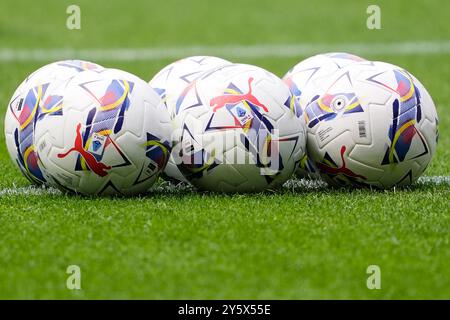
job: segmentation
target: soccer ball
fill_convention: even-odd
[[[283,80],[288,86],[303,109],[318,92],[317,83],[325,81],[334,73],[344,67],[357,62],[366,60],[350,53],[338,52],[319,54],[308,58],[302,61],[289,70],[283,78]],[[304,178],[319,178],[319,174],[311,160],[306,153],[299,165],[299,167],[296,172],[297,176]]]
[[[387,188],[412,184],[424,171],[430,162],[436,148],[438,133],[437,127],[438,121],[436,110],[432,98],[420,82],[405,69],[387,63],[366,61],[350,65],[333,74],[327,81],[320,82],[318,93],[307,105],[304,110],[307,123],[308,138],[307,147],[309,156],[325,180],[334,186],[372,186],[380,188]]]
[[[172,120],[178,112],[177,104],[185,89],[191,84],[193,80],[200,76],[204,72],[213,68],[232,63],[228,61],[217,57],[207,56],[192,56],[177,61],[165,67],[150,80],[149,84],[154,88],[163,100]],[[172,154],[164,171],[164,177],[175,182],[182,181],[187,181],[177,167]],[[173,129],[176,130],[175,126]]]
[[[108,69],[99,71],[86,71],[78,74],[68,81],[61,97],[59,107],[52,105],[53,112],[44,113],[36,119],[35,142],[39,159],[42,163],[47,180],[53,185],[61,189],[86,194],[137,194],[147,191],[152,185],[167,162],[171,147],[169,142],[170,128],[169,116],[161,100],[146,82],[131,74],[119,70]]]
[[[53,96],[56,100],[60,95],[56,94],[62,91],[67,80],[80,72],[87,70],[103,70],[103,67],[86,61],[76,60],[68,60],[52,63],[42,67],[26,78],[19,86],[14,93],[8,105],[5,118],[5,135],[7,148],[11,158],[13,161],[30,181],[36,184],[41,184],[46,182],[35,148],[33,133],[35,128],[35,121],[38,116],[54,111],[53,106],[58,101],[50,100]]]
[[[338,52],[319,54],[308,58],[300,62],[288,71],[283,78],[283,80],[289,87],[303,108],[313,96],[314,90],[308,90],[311,85],[313,89],[316,82],[328,77],[337,71],[349,65],[366,60],[358,56],[348,53]]]
[[[170,64],[165,67],[154,76],[149,82],[152,87],[160,96],[163,100],[172,118],[173,119],[177,113],[177,102],[185,89],[190,84],[205,71],[224,65],[230,64],[232,63],[221,58],[210,56],[192,56],[177,61]]]
[[[180,129],[176,140],[181,149],[174,153],[181,155],[178,167],[188,180],[199,189],[223,192],[244,192],[259,191],[269,188],[274,188],[284,183],[292,174],[305,152],[306,129],[302,111],[289,89],[278,77],[259,67],[242,64],[229,64],[206,72],[192,82],[180,99],[178,113],[175,119]]]

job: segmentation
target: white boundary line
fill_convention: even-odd
[[[423,176],[418,179],[418,184],[427,184],[442,185],[446,185],[450,186],[450,176]]]
[[[60,195],[63,193],[55,188],[50,188],[34,186],[30,186],[13,188],[8,188],[0,189],[0,197],[7,196],[31,196],[54,195]],[[327,187],[326,183],[320,180],[291,179],[285,183],[284,188],[300,188],[306,190],[319,190]],[[417,184],[420,185],[443,185],[450,186],[450,176],[424,176],[419,178]],[[194,190],[188,185],[184,183],[181,187],[167,184],[161,186],[156,186],[156,191],[169,191],[175,193],[184,190]]]
[[[295,179],[289,179],[284,185],[285,188],[296,188],[308,190],[318,190],[327,188],[327,184],[320,180]],[[450,186],[450,176],[423,176],[418,179],[415,185],[425,185],[446,186]]]
[[[16,187],[0,189],[0,197],[7,196],[31,196],[54,195],[58,195],[63,194],[58,190],[54,188],[39,187],[39,186],[30,185],[30,186],[23,187],[19,187],[15,188]]]
[[[314,44],[278,44],[256,45],[198,46],[174,47],[132,48],[98,49],[26,49],[0,48],[0,62],[41,61],[48,61],[68,59],[76,59],[122,61],[175,59],[193,55],[213,55],[226,57],[245,58],[288,57],[298,57],[316,54],[321,52],[344,51],[364,55],[417,55],[450,54],[450,40],[448,41],[427,41],[380,43]]]

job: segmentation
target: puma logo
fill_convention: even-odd
[[[244,94],[226,94],[215,97],[210,100],[210,105],[213,109],[214,112],[228,104],[236,104],[242,101],[247,101],[263,109],[265,112],[269,112],[267,107],[258,100],[252,93],[252,89],[251,84],[254,79],[251,76],[248,80],[248,93]]]
[[[332,175],[342,174],[346,176],[356,178],[367,179],[367,178],[361,175],[359,175],[355,173],[346,167],[346,164],[344,158],[344,154],[346,150],[346,146],[342,146],[340,152],[342,162],[342,166],[339,168],[335,168],[322,163],[317,163],[318,168],[328,174],[334,174]]]
[[[88,166],[93,172],[102,177],[106,176],[109,173],[105,170],[108,170],[112,168],[101,162],[98,162],[94,156],[88,152],[83,148],[83,143],[81,134],[80,130],[82,125],[79,123],[76,129],[76,136],[75,140],[74,147],[70,149],[66,152],[57,154],[58,158],[64,158],[73,151],[79,152],[85,160]]]

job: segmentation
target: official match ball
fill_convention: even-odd
[[[341,52],[333,52],[314,55],[300,62],[290,69],[282,79],[288,86],[302,108],[304,108],[317,93],[320,82],[326,81],[332,74],[349,65],[358,62],[365,61],[365,59],[349,53]],[[313,162],[309,159],[306,153],[299,165],[299,167],[296,172],[297,176],[304,178],[318,178],[319,176]]]
[[[371,186],[381,188],[410,185],[424,172],[430,162],[435,151],[438,137],[438,118],[432,98],[424,87],[416,78],[403,68],[388,63],[367,61],[350,65],[333,74],[328,81],[321,82],[317,95],[307,105],[304,110],[307,123],[308,138],[307,147],[309,156],[325,180],[334,186]]]
[[[170,64],[157,73],[149,83],[157,92],[163,100],[172,120],[178,112],[178,104],[185,89],[191,84],[193,80],[200,76],[204,72],[213,68],[232,63],[228,61],[217,57],[209,56],[192,56],[177,61]],[[171,156],[164,171],[163,177],[176,182],[186,180],[177,167],[177,165],[174,161],[174,156]],[[176,130],[175,126],[173,129]]]
[[[166,66],[153,77],[149,82],[149,83],[157,92],[163,100],[172,118],[173,119],[177,113],[177,102],[180,96],[188,85],[201,74],[206,71],[223,65],[231,64],[231,62],[221,58],[210,56],[192,56],[174,62]]]
[[[180,148],[173,154],[180,154],[179,169],[190,182],[200,190],[224,192],[252,192],[280,186],[291,176],[305,152],[305,122],[302,111],[286,84],[275,75],[259,67],[242,64],[229,64],[206,72],[189,85],[180,99],[178,113],[175,119],[179,128],[177,141]]]
[[[119,70],[107,69],[98,71],[94,70],[80,73],[69,80],[61,97],[50,97],[51,101],[56,101],[50,111],[37,118],[35,132],[35,142],[38,156],[43,166],[48,182],[60,189],[85,194],[137,194],[145,192],[150,188],[167,162],[171,147],[169,142],[170,122],[169,116],[161,100],[146,82],[133,75]]]
[[[34,140],[34,130],[37,117],[42,116],[52,111],[53,105],[56,101],[50,99],[53,97],[59,97],[64,89],[65,84],[70,78],[79,73],[88,70],[103,70],[103,67],[90,62],[78,60],[68,60],[64,61],[60,61],[46,65],[37,70],[26,78],[19,86],[14,93],[8,105],[5,117],[5,136],[7,148],[10,156],[13,161],[19,168],[27,179],[36,184],[41,184],[47,182],[42,172],[41,164],[37,156]]]

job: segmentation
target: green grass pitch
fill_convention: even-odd
[[[406,68],[421,80],[434,98],[440,118],[440,139],[436,154],[422,181],[411,188],[385,191],[363,190],[332,190],[321,184],[291,181],[280,191],[246,195],[198,194],[188,187],[174,189],[161,182],[146,198],[94,198],[60,194],[53,190],[33,188],[14,166],[7,154],[1,121],[0,157],[0,298],[95,298],[145,298],[178,299],[237,298],[260,299],[431,298],[450,299],[450,181],[450,73],[448,52],[427,55],[409,52],[402,54],[364,55],[369,59],[386,61]],[[79,48],[83,49],[243,45],[250,44],[268,44],[323,43],[331,45],[412,42],[418,41],[449,42],[449,1],[378,1],[382,11],[382,30],[367,30],[366,23],[368,1],[231,1],[77,1],[82,13],[82,30],[66,30],[66,8],[72,1],[51,0],[40,3],[21,0],[2,0],[0,4],[0,49]],[[2,115],[15,88],[27,75],[46,62],[40,61],[7,61],[0,58],[0,106]],[[122,68],[147,80],[173,59],[159,59],[146,61],[94,61],[109,67]],[[281,76],[304,56],[236,59],[231,60],[259,65]],[[82,290],[68,290],[66,268],[74,264],[80,266]],[[370,264],[381,267],[381,290],[368,290],[366,269]]]

